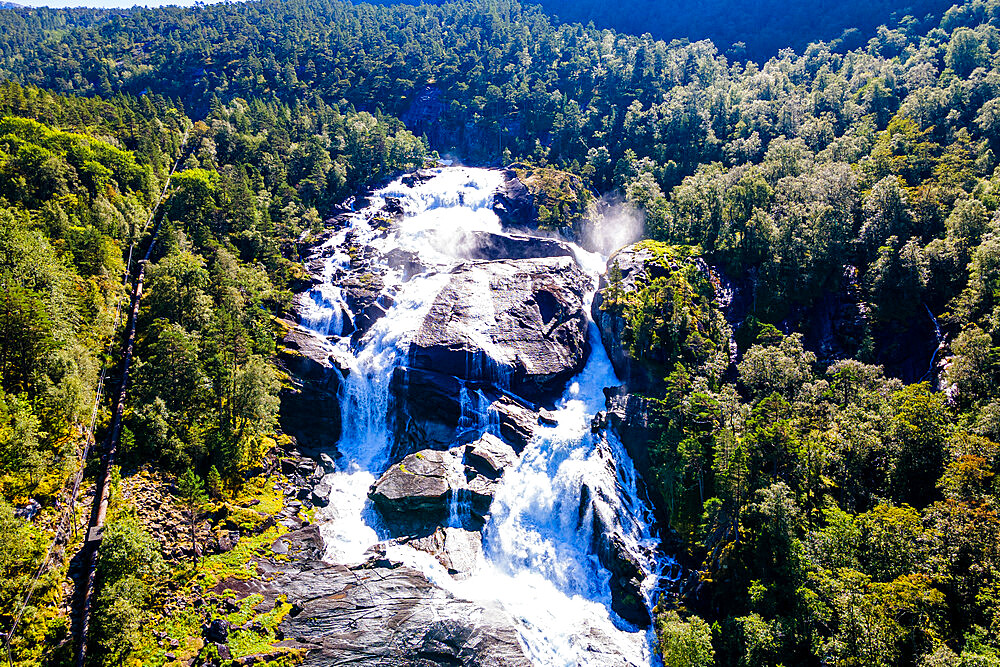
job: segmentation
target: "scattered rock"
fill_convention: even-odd
[[[402,271],[402,279],[405,283],[415,276],[425,272],[429,268],[420,259],[416,252],[399,248],[395,248],[385,255],[385,259],[389,267]]]
[[[218,547],[220,553],[225,553],[230,551],[235,548],[239,541],[239,533],[227,530],[219,532],[218,539]]]
[[[382,209],[388,215],[395,217],[402,217],[405,213],[399,198],[386,196],[385,199],[385,203]]]
[[[483,558],[482,543],[482,535],[478,532],[449,526],[439,527],[430,535],[403,541],[408,545],[434,555],[441,564],[453,575],[466,576],[472,572]]]
[[[479,474],[495,480],[501,476],[505,468],[516,462],[517,455],[512,447],[495,436],[485,433],[479,440],[468,444],[464,447],[464,462]]]
[[[277,522],[274,516],[270,515],[263,521],[257,526],[254,532],[259,535],[263,533],[271,528],[275,527]]]
[[[336,467],[334,460],[326,453],[319,453],[319,462],[323,469],[327,473],[331,473],[335,471]]]
[[[224,619],[215,619],[203,626],[202,631],[203,636],[208,642],[226,644],[228,640],[230,629],[230,624],[228,620]]]
[[[34,519],[41,510],[41,505],[37,500],[32,498],[27,503],[15,506],[14,513],[17,518],[18,518],[30,521]]]
[[[313,488],[311,492],[311,500],[314,505],[320,507],[326,507],[330,501],[330,495],[332,491],[331,486],[325,483],[320,483]]]

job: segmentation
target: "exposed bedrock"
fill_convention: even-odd
[[[339,439],[341,432],[341,411],[338,392],[342,382],[348,372],[346,364],[338,360],[324,338],[300,327],[286,323],[290,328],[283,341],[283,349],[278,361],[291,378],[291,387],[283,390],[280,395],[281,404],[279,415],[282,430],[295,438],[303,446],[317,451],[332,450]]]
[[[649,364],[637,361],[625,345],[627,321],[620,308],[609,307],[607,300],[609,291],[608,274],[601,277],[600,289],[595,295],[592,306],[592,316],[600,331],[602,342],[617,373],[631,390],[645,391],[655,383]],[[670,277],[671,268],[659,262],[653,250],[640,243],[622,249],[613,255],[609,261],[609,267],[616,267],[620,274],[620,282],[616,287],[626,293],[634,293],[641,287],[656,279]]]
[[[450,375],[466,380],[490,382],[532,400],[558,397],[565,382],[580,369],[585,359],[587,336],[587,322],[582,298],[590,280],[569,257],[556,257],[463,264],[454,270],[449,281],[436,298],[412,342],[408,362],[409,367]]]
[[[287,599],[294,607],[279,626],[280,645],[304,650],[303,665],[314,667],[347,664],[369,667],[428,667],[434,665],[453,665],[459,667],[530,667],[531,663],[523,651],[513,619],[495,605],[460,600],[432,584],[421,572],[375,555],[371,560],[355,568],[327,564],[318,558],[323,546],[317,528],[311,527],[284,535],[287,556],[279,560],[259,559],[258,567],[264,577],[248,579],[234,578],[221,581],[216,590],[233,590],[241,598],[255,593],[264,597],[259,608],[268,610],[280,599]]]
[[[534,196],[522,180],[518,178],[516,171],[512,167],[504,170],[504,181],[494,197],[493,210],[505,225],[532,228],[538,227],[537,210]]]

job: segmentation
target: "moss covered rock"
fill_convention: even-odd
[[[679,363],[691,369],[723,370],[728,362],[729,329],[716,303],[712,277],[696,246],[678,246],[647,240],[626,247],[613,255],[594,300],[592,313],[601,333],[602,341],[617,372],[631,391],[657,396],[663,379]]]
[[[595,197],[583,180],[574,174],[552,168],[532,166],[516,162],[504,171],[505,182],[495,197],[494,209],[505,225],[547,230],[561,230],[575,233],[587,215],[590,207],[595,201]]]

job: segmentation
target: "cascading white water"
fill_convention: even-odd
[[[618,383],[594,324],[590,323],[591,351],[583,370],[571,381],[552,415],[553,425],[541,427],[518,461],[501,479],[484,532],[484,559],[469,577],[456,581],[431,555],[397,544],[388,545],[389,556],[419,568],[436,584],[467,600],[499,603],[519,624],[525,648],[536,664],[548,666],[650,664],[649,633],[633,629],[611,612],[609,575],[593,552],[591,515],[579,516],[584,485],[592,496],[602,498],[622,534],[639,553],[652,553],[656,541],[650,530],[649,511],[639,497],[633,464],[613,435],[603,439],[591,433],[591,418],[604,407],[603,388]],[[405,360],[408,343],[444,285],[470,231],[500,231],[500,223],[490,206],[501,177],[497,171],[453,168],[437,170],[435,177],[408,185],[399,179],[374,195],[372,206],[351,217],[347,227],[330,239],[323,284],[312,291],[302,322],[325,336],[343,333],[343,315],[351,313],[335,283],[338,272],[347,269],[351,259],[344,246],[349,234],[355,243],[373,248],[383,257],[395,248],[415,252],[428,271],[405,282],[401,271],[382,266],[386,285],[394,294],[394,304],[358,342],[343,337],[330,344],[351,369],[342,390],[343,434],[338,447],[342,455],[337,471],[324,479],[333,489],[329,506],[317,512],[330,561],[351,564],[362,561],[366,550],[378,541],[382,527],[365,500],[368,489],[385,467],[392,440],[392,424],[387,422],[392,371]],[[461,430],[496,433],[497,425],[482,391],[462,389]],[[389,197],[398,199],[406,217],[387,231],[382,231],[373,216]],[[604,258],[575,247],[578,263],[594,280],[605,267]],[[460,525],[461,503],[453,496],[449,525]],[[470,359],[480,369],[482,360]]]

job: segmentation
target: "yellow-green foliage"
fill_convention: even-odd
[[[641,360],[661,370],[672,368],[677,361],[698,366],[705,363],[724,341],[726,336],[723,319],[714,305],[714,291],[708,276],[696,262],[699,249],[695,246],[676,246],[648,240],[640,243],[636,249],[650,253],[650,261],[667,270],[667,274],[649,272],[629,287],[623,286],[620,271],[613,263],[602,308],[620,315],[625,321],[622,343],[634,359]]]
[[[6,116],[0,121],[0,172],[14,184],[32,188],[31,194],[42,198],[67,194],[81,186],[85,187],[91,196],[117,191],[148,191],[150,171],[138,165],[132,153],[120,149],[104,141],[82,134],[55,130],[32,119]]]
[[[593,199],[593,195],[579,177],[571,173],[550,168],[517,165],[514,170],[517,176],[533,196],[537,212],[539,228],[546,229],[571,228],[577,226],[584,218]]]
[[[128,665],[180,666],[214,648],[206,648],[201,637],[201,627],[205,618],[225,618],[231,625],[229,647],[234,659],[261,654],[272,656],[267,664],[288,665],[297,663],[301,657],[298,651],[274,648],[277,627],[292,608],[284,600],[266,609],[256,610],[263,598],[254,594],[239,601],[232,591],[212,592],[223,580],[240,579],[245,580],[260,576],[254,560],[265,557],[274,558],[269,546],[288,529],[279,524],[255,535],[251,528],[259,525],[265,516],[270,516],[282,509],[284,497],[273,489],[273,479],[258,478],[248,483],[240,490],[237,502],[244,503],[253,499],[260,501],[253,509],[230,507],[228,519],[237,523],[244,532],[244,536],[232,550],[203,558],[196,573],[191,571],[188,563],[180,564],[173,574],[169,590],[162,590],[152,606],[164,611],[154,613],[150,623],[145,625],[139,649],[129,660]],[[227,598],[237,601],[240,609],[233,612],[223,611],[223,601]],[[263,633],[238,628],[250,621],[263,629]],[[191,603],[199,596],[205,601],[197,608]],[[166,633],[168,639],[158,640],[154,632]],[[178,648],[170,648],[170,639],[178,640]],[[174,653],[175,661],[166,661],[167,653]]]

